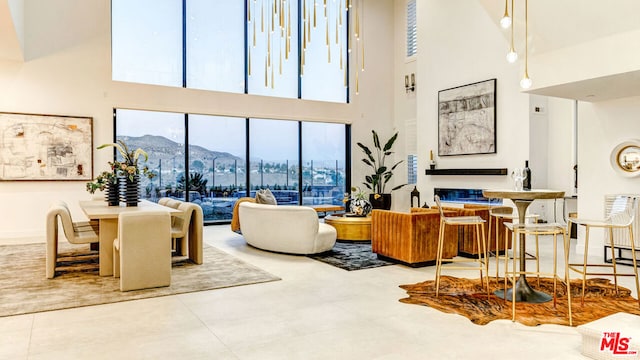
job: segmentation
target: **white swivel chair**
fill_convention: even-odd
[[[158,287],[169,286],[171,281],[171,218],[168,212],[148,211],[122,212],[118,218],[118,237],[114,240],[113,247],[114,253],[113,257],[114,277],[120,277],[120,291],[126,291]]]
[[[67,205],[63,202],[56,202],[50,208],[47,214],[46,221],[46,238],[47,242],[46,259],[46,277],[50,279],[54,277],[57,260],[59,229],[59,224],[62,224],[62,228],[65,236],[69,243],[76,244],[90,244],[99,242],[99,230],[88,222],[73,222]]]

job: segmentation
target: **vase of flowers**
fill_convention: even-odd
[[[345,197],[343,201],[352,216],[358,216],[365,217],[371,212],[372,208],[371,204],[366,198],[366,194],[358,187],[351,187],[351,193],[345,193]]]
[[[130,150],[123,140],[119,140],[115,143],[104,144],[97,147],[97,149],[102,149],[108,147],[116,147],[123,160],[110,162],[111,172],[102,172],[103,177],[109,176],[114,178],[113,184],[108,187],[109,189],[113,188],[118,190],[119,196],[119,200],[125,202],[127,206],[137,206],[140,196],[140,175],[146,176],[151,179],[156,175],[145,165],[141,169],[138,164],[139,158],[143,156],[145,163],[148,159],[148,154],[140,148],[134,150]],[[95,188],[98,183],[98,177],[94,183],[87,183],[87,189]],[[106,185],[101,190],[107,187]]]

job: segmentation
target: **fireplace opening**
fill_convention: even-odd
[[[434,195],[438,195],[443,202],[460,203],[465,203],[493,205],[503,205],[503,199],[493,198],[487,198],[483,196],[482,189],[471,189],[449,188],[434,188]]]

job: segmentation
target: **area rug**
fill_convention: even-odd
[[[370,242],[357,242],[351,241],[349,242],[337,242],[331,250],[319,254],[309,255],[311,258],[331,265],[349,271],[373,268],[384,266],[393,265],[394,263],[376,258],[378,255],[372,252]]]
[[[45,244],[36,244],[0,246],[0,316],[6,316],[109,303],[185,293],[279,280],[279,278],[213,247],[204,246],[204,261],[202,265],[195,265],[185,257],[174,257],[171,278],[171,286],[167,287],[123,292],[119,291],[119,279],[110,276],[100,277],[99,273],[97,252],[89,250],[89,246],[60,244],[59,258],[55,279],[45,279]]]
[[[439,297],[435,297],[435,281],[427,281],[410,285],[400,285],[402,289],[406,290],[409,297],[399,300],[404,303],[428,306],[443,312],[459,314],[466,317],[476,324],[484,325],[494,320],[503,319],[512,320],[512,303],[493,295],[493,291],[504,287],[502,278],[497,285],[495,278],[491,278],[490,284],[491,290],[491,296],[487,299],[486,291],[483,290],[479,279],[466,279],[442,276]],[[623,312],[640,315],[640,307],[637,300],[630,296],[630,290],[619,286],[619,295],[616,294],[614,285],[608,279],[595,278],[587,280],[584,305],[580,302],[581,286],[581,280],[571,280],[571,287],[573,327],[619,312]],[[516,321],[525,325],[532,326],[543,324],[550,324],[569,325],[566,288],[562,283],[558,281],[557,304],[554,309],[553,301],[540,304],[516,302]],[[549,278],[541,278],[539,288],[535,278],[531,278],[528,282],[533,288],[551,294],[553,293],[553,280]]]

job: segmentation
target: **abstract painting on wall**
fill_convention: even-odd
[[[496,78],[484,81],[439,91],[438,96],[438,154],[441,156],[496,153]]]
[[[23,180],[89,180],[93,179],[92,156],[92,117],[80,117],[9,113],[0,113],[0,180],[4,181]]]

